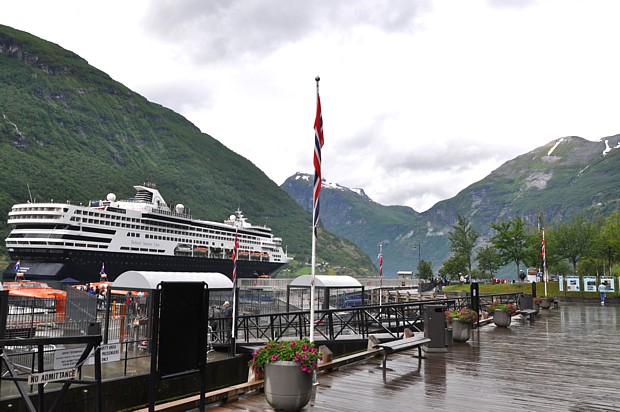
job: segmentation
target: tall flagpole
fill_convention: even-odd
[[[233,266],[232,279],[233,283],[232,310],[232,322],[230,344],[229,354],[232,356],[236,356],[236,314],[237,310],[236,305],[237,301],[236,297],[237,281],[237,258],[239,245],[238,236],[238,224],[235,220],[235,237],[232,255]]]
[[[315,297],[315,284],[316,242],[317,231],[319,219],[319,195],[321,188],[322,181],[321,166],[321,151],[324,141],[322,116],[319,93],[319,86],[320,76],[315,77],[317,93],[317,110],[314,125],[315,137],[314,154],[313,161],[315,170],[313,194],[313,216],[312,239],[311,274],[310,312],[310,333],[309,340],[314,343],[314,329],[315,307],[314,303]]]
[[[383,280],[382,271],[383,262],[382,249],[382,245],[380,245],[379,260],[379,305],[382,306],[382,278]]]

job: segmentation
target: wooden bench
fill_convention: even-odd
[[[418,358],[423,358],[421,350],[422,345],[431,341],[431,339],[422,336],[418,337],[414,336],[409,338],[400,339],[375,345],[376,348],[381,348],[383,351],[383,369],[386,369],[386,364],[387,358],[390,354],[399,352],[418,347]]]
[[[537,312],[533,309],[521,309],[523,310],[519,310],[517,313],[521,314],[524,318],[526,318],[531,321],[534,320],[534,316]]]

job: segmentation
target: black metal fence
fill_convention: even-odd
[[[37,337],[61,337],[102,334],[107,333],[107,342],[120,342],[122,367],[123,375],[140,373],[144,358],[149,356],[150,338],[150,321],[148,316],[149,296],[143,301],[130,299],[126,296],[119,295],[111,299],[110,309],[92,294],[77,290],[69,290],[66,301],[10,297],[6,333],[6,339],[27,339]],[[468,295],[447,299],[439,299],[369,306],[359,306],[315,311],[314,326],[316,339],[330,341],[349,336],[363,339],[374,333],[384,333],[400,338],[405,327],[417,331],[423,330],[424,310],[425,305],[444,305],[447,309],[471,306],[471,299]],[[280,290],[257,289],[240,291],[238,314],[236,318],[236,343],[260,343],[265,341],[309,336],[311,320],[309,311],[285,310],[285,292]],[[206,338],[210,347],[228,344],[232,328],[231,319],[223,318],[220,306],[226,300],[231,300],[230,292],[210,294],[209,332]],[[25,372],[33,370],[35,357],[31,348],[15,348],[7,347],[5,353],[12,358],[12,362]],[[480,309],[485,310],[492,302],[517,303],[520,293],[480,296]],[[46,366],[53,362],[54,347],[46,347],[44,358]]]

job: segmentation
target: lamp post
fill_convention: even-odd
[[[417,269],[419,269],[419,265],[421,261],[421,249],[419,241],[418,243],[413,245],[414,250],[416,250],[417,248],[418,254],[418,262]],[[418,277],[420,277],[420,273],[418,273]]]
[[[414,250],[417,249],[418,253],[418,266],[421,260],[421,249],[419,241],[415,246],[414,244]]]

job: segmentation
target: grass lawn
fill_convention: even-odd
[[[479,294],[519,293],[532,294],[532,283],[511,283],[501,284],[479,283]],[[554,297],[560,296],[588,298],[598,298],[598,292],[566,292],[566,287],[564,291],[559,291],[559,282],[547,282],[547,295]],[[443,288],[446,291],[454,292],[463,291],[469,292],[471,287],[469,284],[454,284]],[[545,284],[539,281],[536,285],[536,295],[540,297],[545,295]],[[618,297],[620,294],[616,293],[607,293],[607,297]]]

